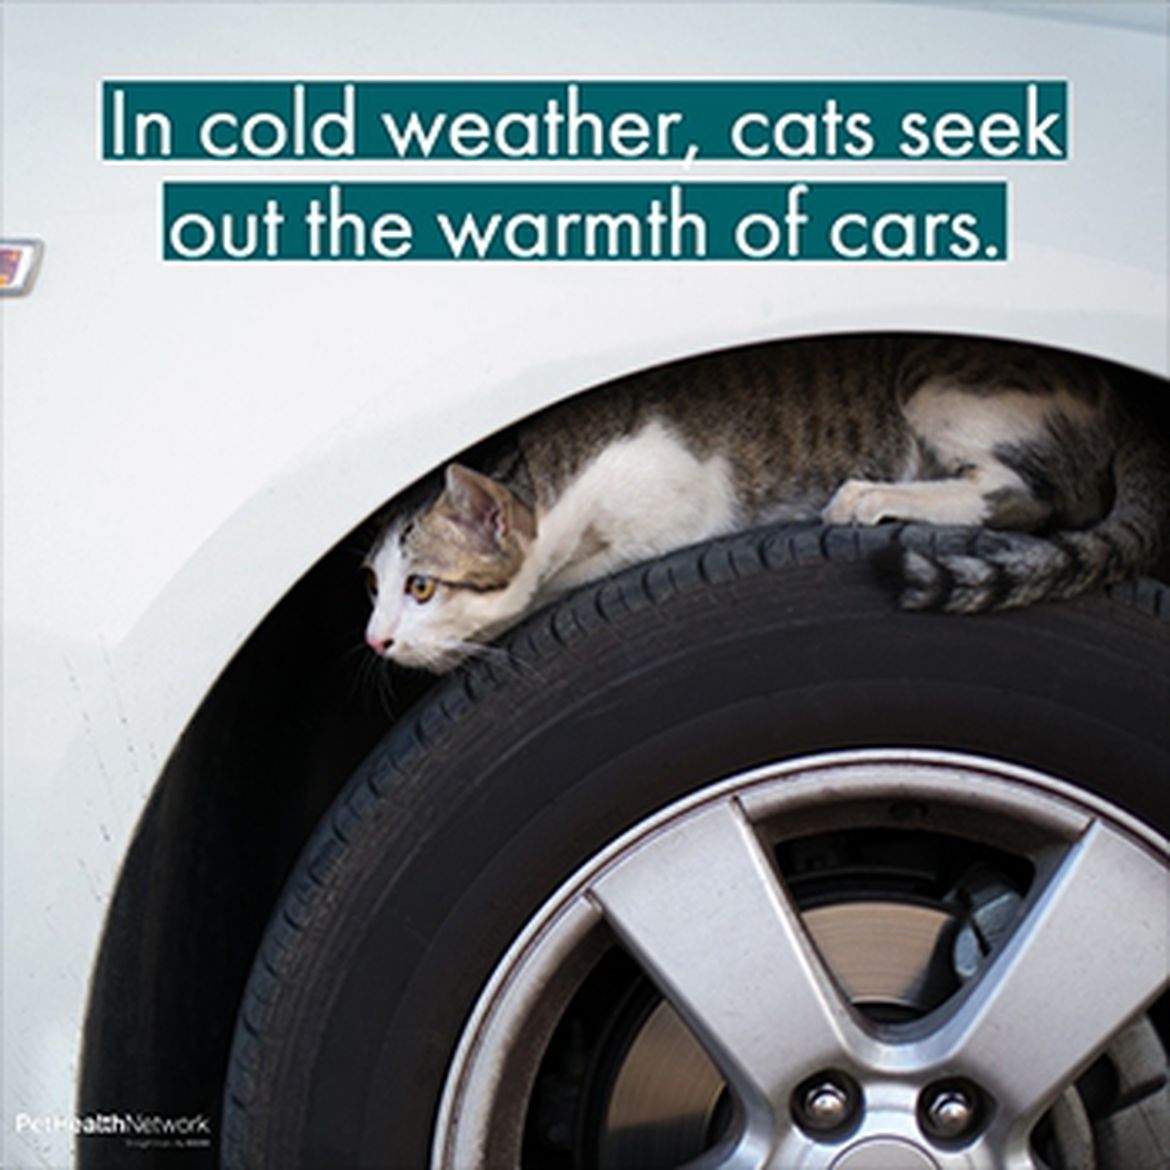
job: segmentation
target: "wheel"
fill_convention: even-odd
[[[975,618],[900,613],[874,577],[870,557],[900,542],[944,537],[897,527],[866,531],[787,527],[688,549],[583,591],[530,620],[495,654],[449,677],[371,754],[306,848],[265,938],[241,1008],[225,1100],[223,1159],[229,1168],[642,1169],[671,1166],[919,1170],[990,1166],[1150,1170],[1170,1164],[1164,995],[1169,969],[1170,604],[1160,586],[1144,582],[1074,603]]]

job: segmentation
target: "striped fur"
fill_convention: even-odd
[[[479,453],[477,470],[453,464],[426,502],[394,517],[366,561],[376,588],[366,639],[378,654],[407,665],[444,670],[560,592],[687,544],[775,521],[820,519],[829,524],[905,523],[900,603],[907,608],[969,613],[1069,597],[1151,567],[1159,555],[1170,481],[1164,453],[1131,418],[1103,366],[1090,360],[1019,344],[934,337],[879,336],[795,341],[713,354],[625,378],[552,408]],[[921,525],[942,526],[926,541]]]
[[[1022,607],[1044,601],[1067,600],[1087,591],[1116,583],[1154,566],[1165,543],[1166,505],[1170,498],[1170,468],[1163,452],[1134,431],[1119,445],[1113,460],[1115,494],[1111,508],[1099,521],[1079,530],[1067,529],[1040,535],[972,528],[955,534],[949,548],[935,535],[916,549],[905,534],[901,568],[905,586],[899,600],[904,609],[967,613]]]

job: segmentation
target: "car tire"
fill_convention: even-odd
[[[863,798],[850,790],[852,769],[925,768],[927,790],[953,764],[982,808],[964,828],[962,794],[951,793],[940,832],[991,842],[998,857],[1013,850],[1009,815],[979,790],[1040,793],[1036,825],[1087,809],[1152,857],[1170,828],[1170,598],[1163,586],[1142,580],[1069,603],[970,618],[901,612],[873,565],[904,544],[944,541],[946,532],[897,525],[859,531],[801,525],[743,534],[683,550],[586,588],[536,615],[490,652],[444,679],[392,730],[346,786],[304,850],[263,940],[240,1010],[225,1096],[223,1164],[238,1170],[326,1170],[457,1165],[439,1150],[452,1130],[452,1067],[468,1069],[470,1037],[491,996],[520,971],[517,947],[568,906],[566,889],[644,831],[728,791],[747,792],[768,771],[796,769],[810,798],[791,819],[810,835],[832,833],[838,815],[885,825],[881,832],[922,831],[888,821],[931,816],[934,805],[909,785],[906,800]],[[557,1019],[530,1024],[516,1015],[492,1075],[514,1077],[530,1100],[495,1126],[516,1129],[569,1117],[570,1135],[505,1134],[475,1155],[478,1166],[632,1165],[599,1152],[578,1107],[534,1102],[556,1090],[541,1071]],[[556,960],[568,988],[554,1001],[531,999],[529,1016],[561,1013],[598,966],[600,952],[624,941],[620,923]],[[1146,1014],[1138,1014],[1145,1084],[1164,1056]],[[744,1104],[723,1102],[718,1140],[726,1144],[746,1126]],[[857,1128],[834,1142],[879,1142]]]

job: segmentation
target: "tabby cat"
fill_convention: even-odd
[[[452,463],[437,497],[391,519],[366,561],[373,605],[365,637],[378,655],[405,665],[443,672],[555,595],[633,563],[709,538],[769,522],[820,519],[829,524],[875,525],[888,519],[1009,530],[996,540],[971,540],[955,554],[902,553],[903,607],[966,613],[1068,597],[1149,567],[1158,554],[1168,474],[1162,452],[1126,414],[1102,367],[1088,360],[1017,344],[928,337],[854,337],[777,343],[714,354],[626,378],[549,410],[518,428],[505,454],[481,472]]]

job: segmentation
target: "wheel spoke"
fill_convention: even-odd
[[[967,1075],[993,1092],[1005,1116],[1029,1121],[1107,1045],[1109,1039],[1160,992],[1170,973],[1170,874],[1157,859],[1121,834],[1096,823],[1066,856],[1014,933],[949,1021],[928,1038],[920,1052],[929,1052],[928,1063]]]
[[[723,802],[650,839],[595,882],[592,893],[618,935],[691,1028],[740,1097],[750,1116],[758,1119],[785,1101],[796,1083],[819,1069],[858,1063],[869,1042],[818,957],[766,853],[738,805]]]

